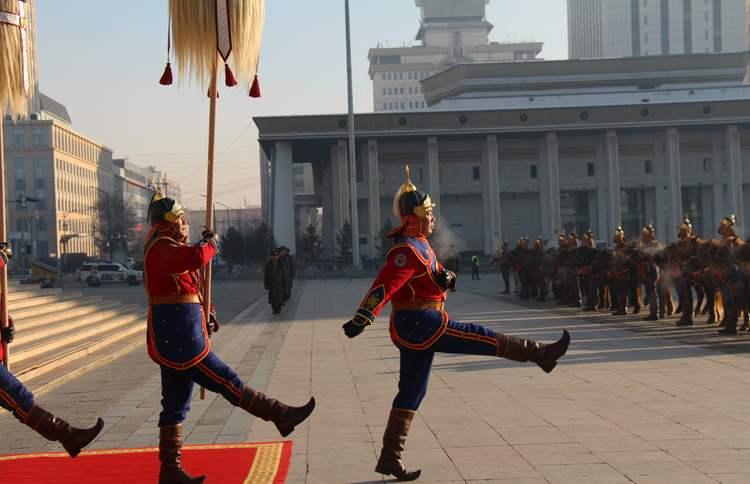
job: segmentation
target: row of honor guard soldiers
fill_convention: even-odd
[[[510,277],[514,272],[520,282],[517,291],[520,298],[545,301],[551,291],[558,304],[581,308],[585,311],[611,310],[613,315],[637,314],[647,310],[644,320],[658,320],[674,314],[679,315],[676,325],[693,326],[695,316],[706,316],[705,323],[719,325],[719,334],[737,335],[739,320],[743,319],[739,330],[750,331],[750,246],[737,236],[734,214],[721,219],[716,239],[702,240],[696,236],[690,220],[686,216],[678,228],[677,242],[669,244],[659,241],[654,226],[650,224],[643,227],[638,240],[629,241],[621,226],[614,231],[612,248],[597,248],[595,233],[589,229],[580,241],[576,233],[559,235],[558,247],[548,248],[540,236],[530,245],[528,238],[521,238],[512,250],[506,240],[493,258],[499,265],[506,294],[510,292]]]

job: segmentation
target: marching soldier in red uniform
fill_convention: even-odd
[[[722,328],[717,331],[724,335],[736,335],[739,312],[742,305],[742,297],[743,283],[737,257],[737,251],[745,242],[736,235],[735,228],[735,216],[733,214],[722,219],[718,231],[721,236],[714,264],[716,272],[722,283],[722,290],[725,308],[725,314]]]
[[[4,364],[0,363],[0,406],[11,412],[20,422],[25,424],[50,441],[59,441],[71,457],[75,457],[101,432],[104,423],[100,417],[92,428],[80,429],[71,426],[65,421],[55,416],[36,404],[33,395],[7,368]],[[12,343],[15,333],[13,320],[8,316],[8,327],[4,328],[0,336],[5,343]],[[10,248],[4,243],[0,243],[0,268],[4,267],[12,256]],[[5,357],[3,345],[0,344],[0,362],[3,362]]]
[[[373,323],[388,301],[392,302],[390,337],[400,352],[400,374],[397,394],[394,400],[383,438],[383,447],[375,471],[385,475],[393,475],[399,480],[414,480],[420,476],[421,470],[406,471],[401,458],[408,432],[416,411],[425,395],[433,357],[436,352],[493,356],[502,357],[521,362],[534,362],[546,372],[550,372],[567,350],[570,340],[567,330],[559,341],[549,345],[505,335],[475,324],[462,323],[451,319],[445,309],[447,291],[456,284],[456,276],[438,262],[427,239],[434,227],[433,205],[428,195],[420,193],[408,178],[408,167],[406,171],[407,180],[401,187],[394,200],[394,211],[403,223],[388,235],[396,240],[388,253],[386,263],[356,311],[354,317],[343,325],[346,335],[351,338],[361,334],[367,326]]]
[[[188,414],[194,383],[220,394],[232,404],[240,407],[253,415],[274,423],[282,436],[286,436],[313,411],[315,404],[314,397],[303,407],[291,407],[247,386],[238,375],[211,351],[209,331],[218,331],[218,323],[213,309],[207,319],[203,312],[201,297],[203,270],[217,253],[217,236],[206,229],[198,245],[186,245],[188,230],[182,207],[175,201],[157,192],[152,199],[149,209],[149,216],[152,226],[147,238],[145,250],[145,285],[149,300],[149,311],[147,341],[149,355],[161,368],[162,392],[162,409],[159,420],[160,433],[159,456],[161,462],[160,483],[202,483],[205,477],[191,477],[181,466],[182,424]]]
[[[682,223],[678,226],[678,230],[676,247],[678,268],[676,282],[682,314],[676,324],[679,326],[686,326],[693,325],[693,316],[694,308],[693,289],[697,289],[694,283],[692,265],[695,252],[697,247],[701,242],[694,233],[691,222],[686,215]]]

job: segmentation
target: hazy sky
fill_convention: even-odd
[[[182,183],[183,203],[192,208],[200,208],[205,187],[208,100],[203,87],[184,84],[165,87],[157,85],[166,61],[167,0],[131,0],[127,2],[92,0],[37,0],[39,73],[41,90],[66,105],[72,118],[74,128],[113,149],[116,157],[126,157],[141,165],[155,165]],[[263,98],[255,100],[247,97],[247,86],[220,89],[217,119],[217,158],[215,182],[215,199],[233,207],[260,203],[257,132],[250,119],[254,116],[346,112],[346,85],[343,0],[266,0],[266,21],[260,71]],[[356,112],[372,111],[372,88],[368,73],[367,49],[383,42],[393,46],[412,41],[418,27],[419,13],[414,0],[351,0],[352,44]],[[490,39],[494,41],[544,41],[542,56],[548,59],[567,58],[566,0],[491,0],[486,17],[495,26]]]

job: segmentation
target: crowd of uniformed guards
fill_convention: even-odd
[[[690,221],[686,216],[678,228],[677,242],[667,244],[658,240],[652,224],[643,227],[638,240],[628,240],[622,228],[618,226],[614,232],[612,249],[597,247],[595,234],[589,229],[580,240],[576,233],[560,234],[557,247],[548,247],[540,236],[530,244],[528,238],[521,238],[512,249],[506,240],[491,261],[499,265],[504,285],[503,293],[509,294],[511,277],[515,280],[515,291],[521,299],[532,299],[542,302],[552,297],[557,304],[580,308],[584,311],[611,311],[612,315],[645,314],[643,319],[656,321],[672,315],[678,316],[677,326],[689,326],[697,322],[718,326],[718,332],[725,335],[736,335],[741,317],[740,331],[750,331],[750,247],[735,233],[735,216],[731,215],[721,219],[717,239],[703,240],[695,235]]]

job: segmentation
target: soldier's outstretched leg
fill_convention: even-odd
[[[101,431],[103,427],[103,421],[100,417],[92,428],[85,429],[74,428],[66,422],[35,404],[33,394],[7,370],[5,366],[0,363],[0,406],[12,412],[19,421],[25,424],[48,440],[60,442],[71,457],[76,457]]]
[[[264,420],[274,423],[283,438],[292,433],[296,426],[302,422],[311,414],[315,407],[315,400],[312,396],[305,405],[298,407],[289,406],[260,392],[245,385],[232,369],[211,352],[203,360],[190,369],[195,381],[205,388],[220,394],[226,398],[229,402]]]
[[[197,383],[209,390],[221,395],[233,405],[242,408],[255,416],[274,423],[282,436],[287,436],[293,431],[294,427],[306,419],[315,407],[314,397],[303,407],[291,407],[246,386],[236,373],[210,351],[200,362],[182,371],[161,365],[162,385],[162,410],[159,421],[160,433],[160,482],[198,484],[204,482],[205,476],[193,477],[182,467],[180,450],[182,445],[181,426],[189,411],[193,385]]]

